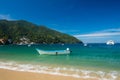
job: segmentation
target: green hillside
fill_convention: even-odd
[[[6,40],[11,39],[13,43],[19,43],[22,41],[19,39],[24,38],[30,39],[29,40],[29,42],[40,43],[49,43],[47,44],[52,43],[82,43],[82,42],[74,37],[67,34],[62,33],[48,28],[44,26],[39,26],[30,22],[22,20],[14,21],[0,20],[0,39],[4,39]]]

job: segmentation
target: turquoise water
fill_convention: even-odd
[[[113,46],[109,46],[105,44],[89,44],[86,47],[79,44],[75,44],[71,45],[68,44],[64,45],[57,44],[47,45],[39,44],[41,45],[33,45],[29,47],[26,45],[22,46],[18,45],[8,45],[0,46],[0,68],[4,68],[8,69],[24,71],[29,71],[42,73],[46,73],[63,75],[77,77],[92,78],[96,78],[96,77],[101,80],[105,79],[108,80],[118,80],[120,77],[120,44],[117,44]],[[37,48],[45,50],[62,50],[68,48],[72,49],[70,50],[72,51],[70,55],[38,55],[40,54],[36,51],[36,47]]]

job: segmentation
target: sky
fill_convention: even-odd
[[[52,29],[68,34],[73,36],[81,40],[85,43],[107,43],[105,42],[109,40],[113,40],[117,43],[120,43],[120,0],[0,0],[0,19],[15,20],[26,20],[34,23],[38,25],[44,25]]]

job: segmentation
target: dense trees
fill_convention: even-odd
[[[82,43],[82,42],[74,37],[71,36],[63,33],[61,33],[57,31],[50,29],[44,26],[39,26],[29,22],[23,20],[15,21],[0,20],[0,38],[8,39],[12,39],[13,42],[16,43],[20,41],[20,38],[25,37],[29,39],[30,39],[31,42],[40,43]]]

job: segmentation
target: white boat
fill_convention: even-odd
[[[87,46],[87,43],[84,43],[84,46]]]
[[[108,40],[106,44],[109,45],[114,45],[115,44],[113,40],[109,40],[109,42]]]
[[[28,47],[32,46],[30,45],[32,44],[28,44]]]
[[[65,49],[67,50],[51,50],[47,51],[39,49],[36,49],[41,56],[43,54],[52,55],[65,54],[70,54],[70,52],[71,52],[69,48]]]

